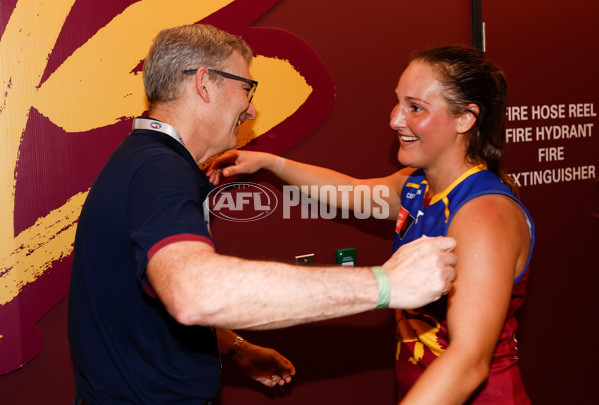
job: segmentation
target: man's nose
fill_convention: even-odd
[[[247,119],[251,120],[255,119],[256,115],[256,111],[254,106],[252,102],[250,102],[248,107],[246,111],[245,111],[247,118]]]

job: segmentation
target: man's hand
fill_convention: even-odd
[[[295,374],[295,368],[291,362],[276,351],[272,349],[255,345],[246,341],[245,340],[239,350],[232,359],[249,377],[263,384],[268,387],[280,386],[291,382],[292,378]]]
[[[453,251],[457,243],[453,238],[445,237],[429,238],[425,236],[401,247],[383,266],[387,272],[391,286],[391,296],[390,307],[394,308],[409,309],[421,307],[438,299],[443,295],[448,293],[451,288],[451,283],[455,278],[455,266],[457,262],[457,257]]]

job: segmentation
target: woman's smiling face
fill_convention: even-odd
[[[414,60],[404,71],[395,90],[398,102],[391,112],[390,119],[390,127],[398,133],[400,145],[398,153],[398,159],[402,165],[417,168],[432,169],[446,162],[454,161],[461,155],[462,162],[465,155],[464,137],[458,135],[458,118],[449,115],[447,103],[442,94],[443,87],[431,65]]]

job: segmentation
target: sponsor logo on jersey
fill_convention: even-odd
[[[404,240],[403,239],[405,235],[415,220],[413,216],[411,216],[407,210],[402,206],[399,213],[395,231],[398,233],[400,239]]]

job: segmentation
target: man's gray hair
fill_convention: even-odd
[[[234,51],[238,51],[249,65],[253,57],[251,49],[242,38],[228,33],[210,25],[192,24],[162,30],[156,37],[145,60],[143,72],[144,85],[147,99],[151,106],[156,103],[163,103],[175,100],[180,96],[180,84],[189,77],[183,74],[183,70],[197,69],[203,66],[219,70]]]

